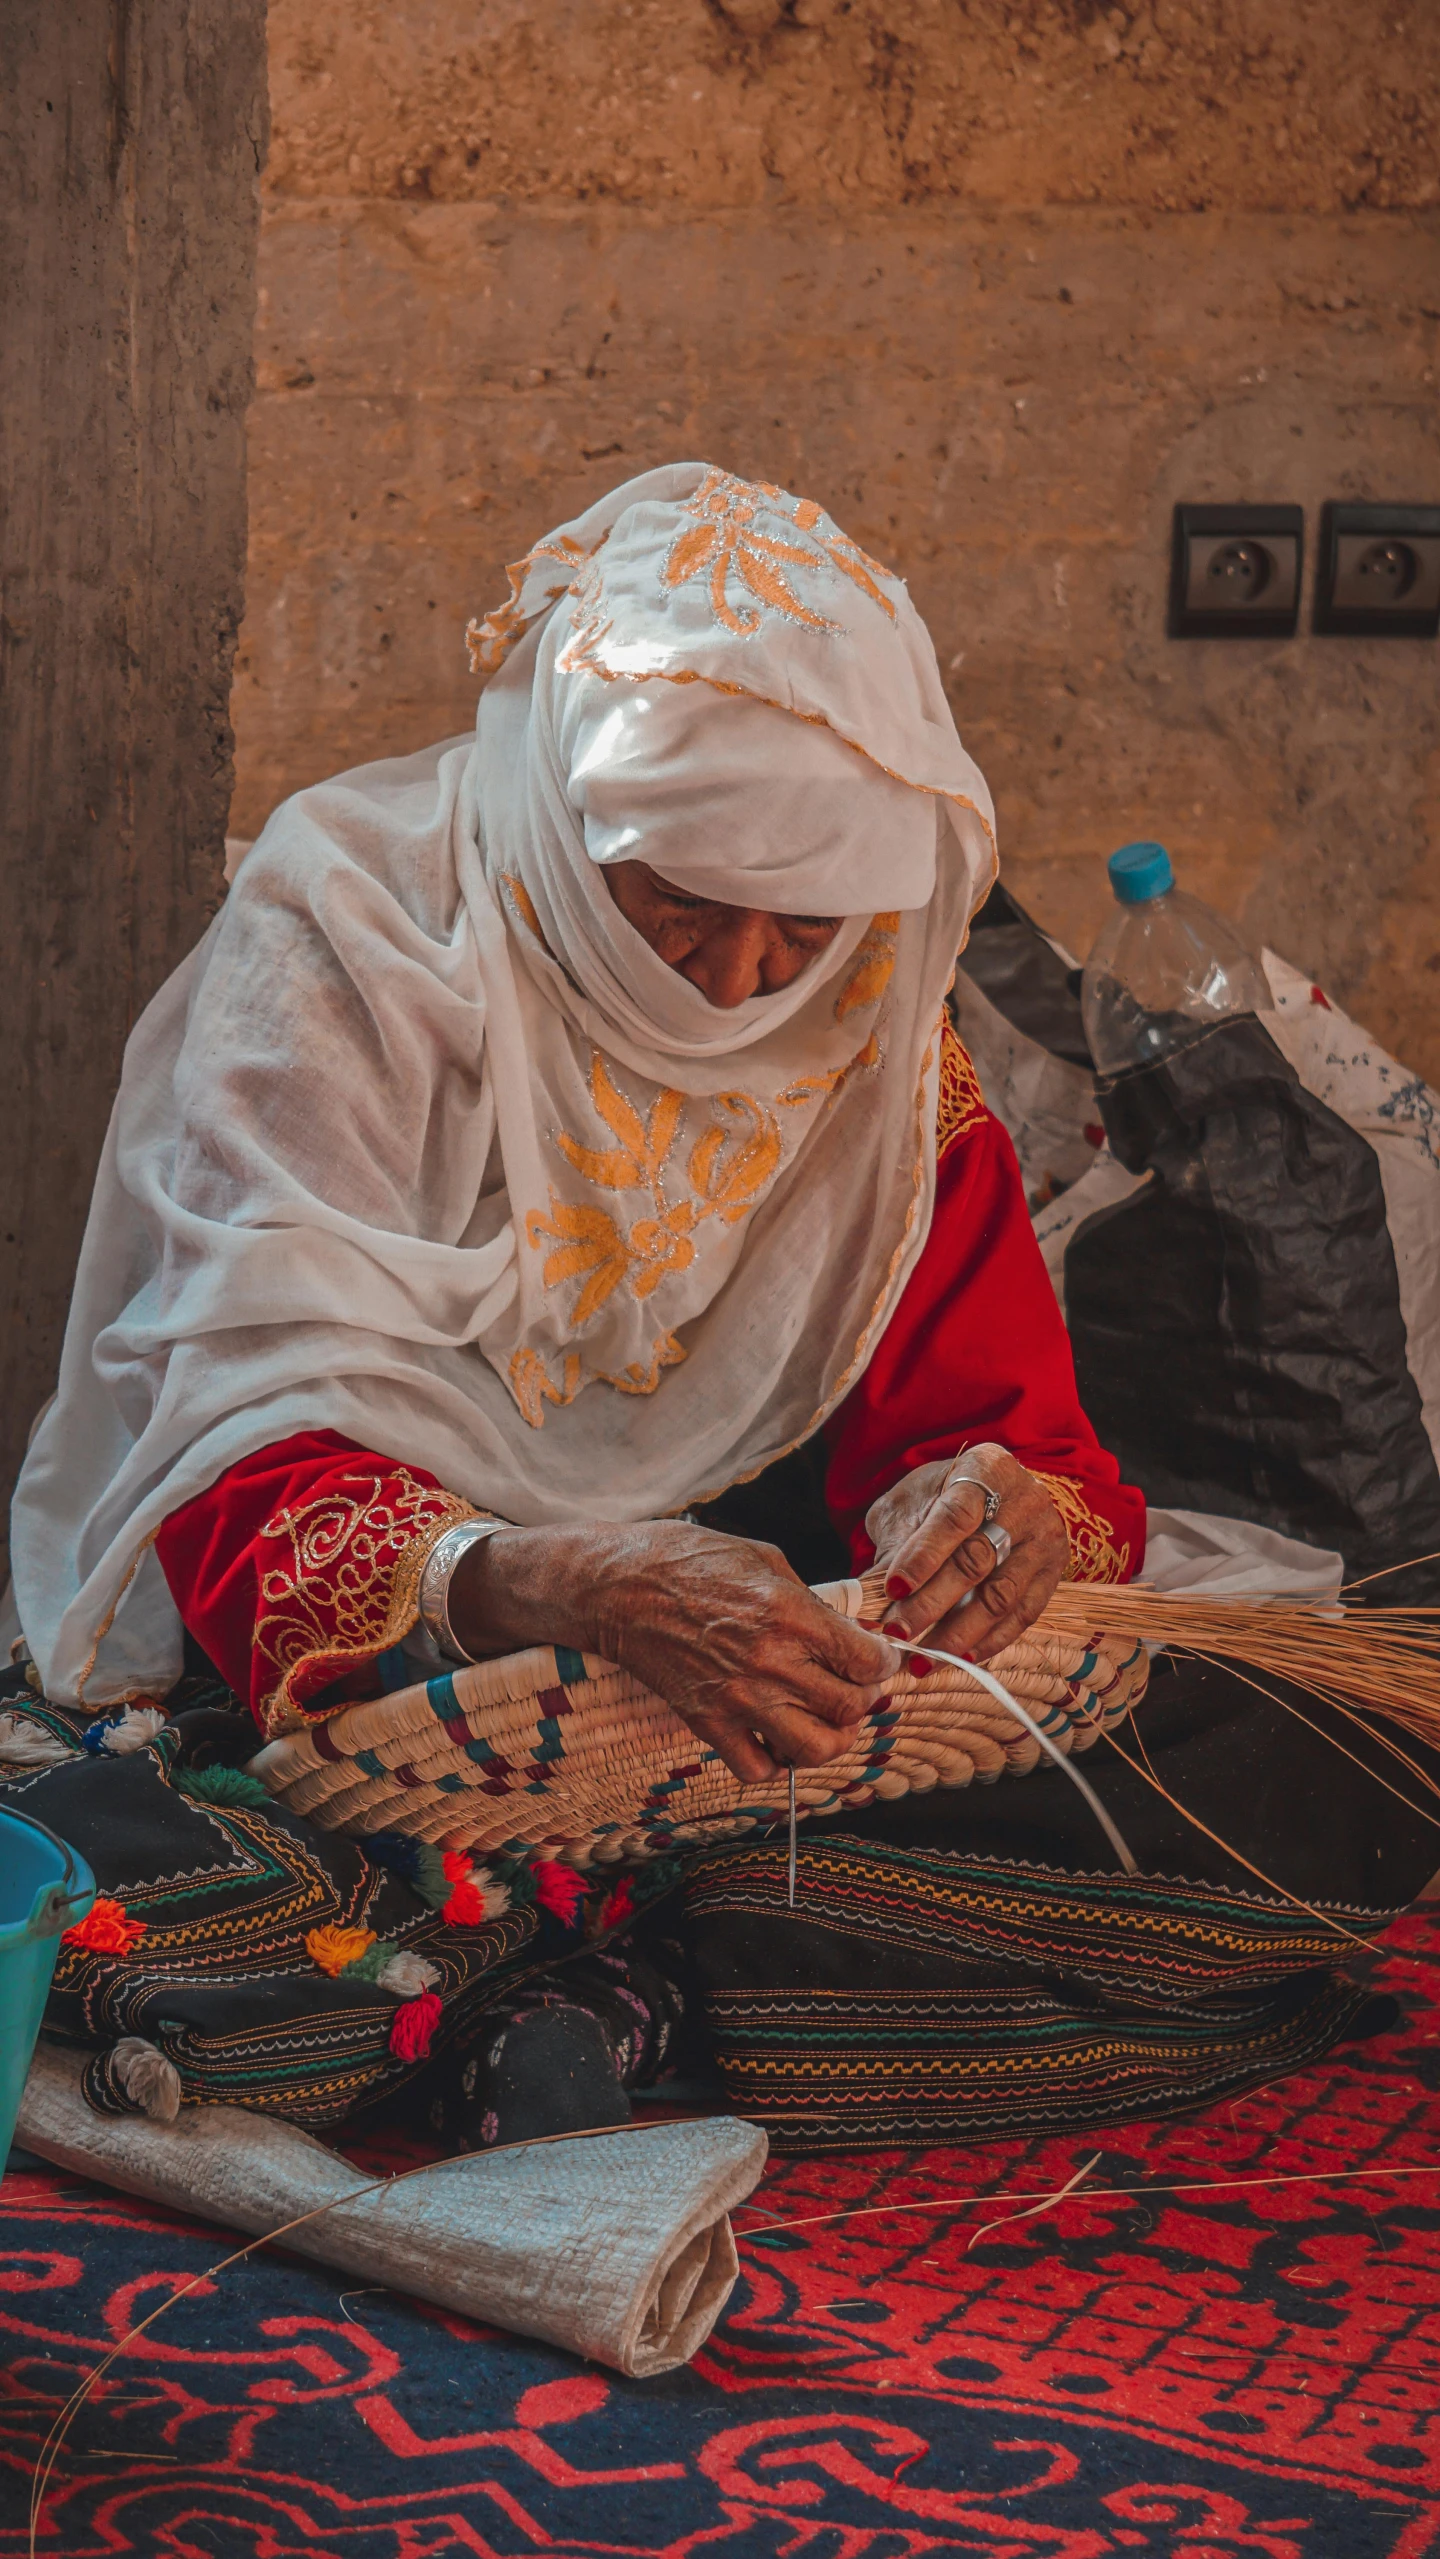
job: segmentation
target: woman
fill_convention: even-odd
[[[476,738],[340,777],[277,811],[206,939],[137,1026],[100,1175],[54,1404],[39,1430],[15,1500],[16,1594],[52,1741],[115,1757],[97,1707],[165,1697],[168,1722],[112,1772],[69,1759],[38,1784],[51,1818],[127,1890],[128,1945],[77,1945],[58,1978],[54,2022],[111,2049],[89,2076],[96,2103],[141,2103],[159,2051],[185,2097],[233,2093],[320,2122],[421,2076],[441,2126],[465,2141],[617,2115],[681,2011],[673,1877],[560,1912],[452,1875],[447,1927],[415,1897],[416,1872],[278,1813],[237,1770],[255,1743],[182,1684],[186,1635],[271,1736],[450,1661],[556,1642],[609,1656],[661,1693],[744,1779],[836,1756],[913,1639],[986,1658],[1033,1620],[1061,1577],[1125,1578],[1143,1555],[1144,1508],[1087,1426],[1013,1163],[944,1015],[956,954],[995,870],[988,794],[954,731],[928,640],[903,587],[809,502],[688,465],[635,480],[528,554],[505,607],[471,633],[484,691]],[[1049,1990],[1037,2024],[1035,1979],[1084,1971],[1045,1875],[1003,1889],[1022,1918],[990,1940],[933,1909],[912,1946],[878,1952],[875,1893],[921,1891],[925,1862],[1020,1837],[1060,1874],[1096,1853],[1043,1784],[997,1817],[961,1798],[849,1822],[776,1966],[773,1846],[717,1859],[687,1881],[691,1949],[732,2085],[802,2134],[861,2139],[919,2123],[990,2130],[1021,2097],[957,2109],[958,2055],[997,2039],[978,2018],[1018,1996],[1034,2054],[1069,2052],[1094,1985]],[[1216,1973],[1132,1984],[1157,1923],[1120,1918],[1106,1878],[1110,2000],[1220,1999],[1198,2076],[1131,2035],[1121,2070],[1081,2069],[1092,2109],[1184,2100],[1330,2037],[1355,2000],[1315,1974],[1334,1940],[1246,1923]],[[739,1534],[745,1485],[823,1445],[827,1510],[858,1566],[879,1555],[894,1608],[883,1636],[825,1610],[775,1548]],[[772,1988],[782,2003],[920,1999],[939,2073],[857,2023],[856,2103],[816,2103],[811,2062],[760,2016]],[[199,1857],[198,1825],[225,1833],[228,1881],[177,1934],[166,1914]],[[1310,1980],[1298,2043],[1288,1986],[1273,2021],[1255,2005],[1256,1964]],[[239,1873],[269,1856],[285,1882],[256,1901]],[[648,1891],[658,1914],[638,1940],[621,1927]],[[413,2023],[384,2031],[401,1992]]]

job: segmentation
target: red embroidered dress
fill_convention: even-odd
[[[873,1553],[862,1523],[872,1502],[910,1469],[983,1440],[996,1440],[1045,1481],[1065,1519],[1075,1579],[1127,1580],[1143,1559],[1145,1503],[1097,1440],[1078,1403],[1068,1339],[1032,1232],[1011,1140],[986,1107],[966,1051],[947,1024],[942,1047],[936,1208],[927,1242],[873,1359],[826,1427],[828,1503],[860,1567]],[[442,1529],[474,1511],[424,1471],[359,1447],[332,1431],[298,1434],[242,1460],[165,1522],[156,1549],[182,1620],[267,1731],[280,1730],[341,1701],[412,1680],[396,1651],[416,1619],[421,1568]]]

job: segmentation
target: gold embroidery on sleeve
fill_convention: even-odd
[[[1115,1583],[1124,1579],[1131,1565],[1131,1550],[1128,1540],[1116,1546],[1110,1523],[1091,1508],[1078,1482],[1036,1470],[1036,1480],[1044,1485],[1054,1501],[1065,1526],[1070,1556],[1070,1579],[1083,1583]]]
[[[973,1063],[947,1016],[942,1023],[936,1134],[937,1163],[955,1142],[986,1120],[988,1110]]]
[[[263,1699],[261,1712],[267,1736],[296,1728],[307,1719],[297,1685],[314,1692],[398,1642],[417,1621],[420,1576],[433,1544],[448,1526],[478,1515],[470,1502],[419,1482],[399,1465],[349,1492],[336,1489],[307,1504],[275,1514],[260,1533],[280,1550],[260,1575],[255,1650],[277,1673],[277,1684]]]

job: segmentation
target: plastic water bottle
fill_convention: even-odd
[[[1138,840],[1112,854],[1106,868],[1118,906],[1094,944],[1081,981],[1083,1024],[1096,1070],[1103,1076],[1160,1058],[1227,1016],[1268,1009],[1272,1001],[1263,971],[1233,926],[1198,899],[1176,889],[1169,852],[1159,843]]]

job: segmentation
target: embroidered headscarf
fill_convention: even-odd
[[[49,1694],[103,1702],[178,1676],[181,1630],[149,1542],[165,1517],[243,1456],[304,1428],[334,1428],[519,1523],[660,1517],[754,1472],[814,1430],[866,1364],[923,1245],[933,1202],[938,1023],[956,955],[995,866],[987,791],[956,736],[928,638],[904,588],[812,503],[690,464],[638,478],[548,537],[511,571],[508,603],[469,633],[483,691],[475,737],[345,774],[282,805],[245,861],[223,911],[134,1031],[91,1210],[55,1401],[39,1430],[16,1495],[13,1548],[21,1621]],[[657,958],[612,902],[604,869],[637,858],[689,893],[777,912],[843,916],[833,940],[785,991],[723,1011]]]

